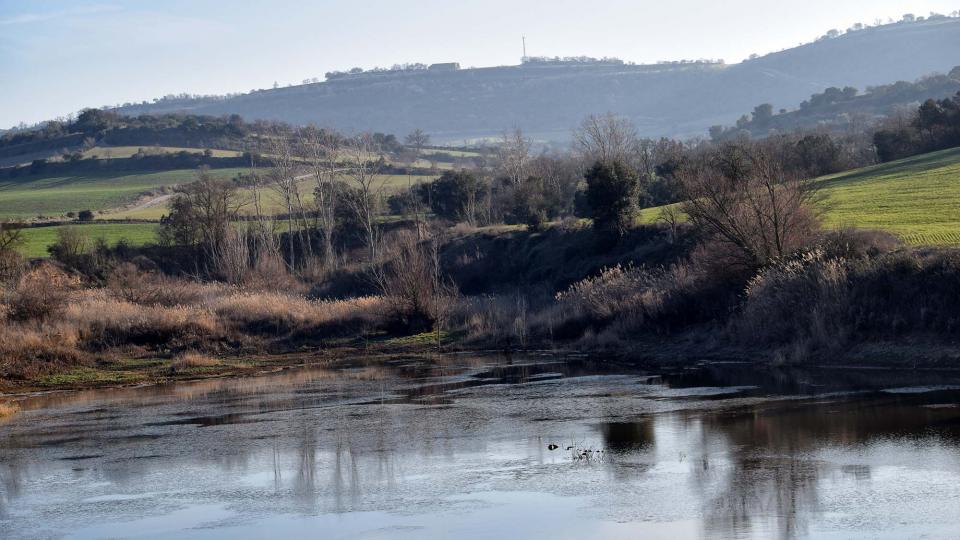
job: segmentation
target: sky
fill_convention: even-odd
[[[65,116],[85,108],[148,100],[168,94],[224,94],[300,82],[332,70],[410,63],[460,62],[463,67],[518,64],[522,53],[521,36],[526,36],[529,56],[614,56],[639,63],[678,59],[721,58],[732,64],[753,53],[764,54],[808,42],[832,28],[845,29],[858,21],[867,24],[912,13],[925,16],[933,11],[946,14],[960,9],[960,0],[676,0],[666,1],[628,0],[323,0],[312,1],[192,0],[89,1],[77,0],[0,0],[0,128]]]

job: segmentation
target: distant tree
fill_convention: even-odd
[[[77,217],[79,221],[92,221],[95,217],[93,211],[88,209],[86,210],[82,210],[78,212]]]
[[[406,136],[404,142],[405,146],[413,151],[413,164],[415,165],[419,160],[422,154],[423,148],[430,143],[430,136],[422,130],[417,128]],[[422,226],[420,206],[420,201],[418,197],[412,196],[407,199],[410,204],[409,211],[413,213],[415,220],[417,230],[418,238],[422,238]],[[408,186],[408,194],[414,194],[414,188],[409,167],[407,176]]]
[[[755,106],[752,116],[753,123],[760,127],[764,127],[768,125],[773,116],[773,106],[768,103]]]
[[[473,174],[467,171],[462,170],[458,171],[445,171],[441,177],[430,184],[425,184],[421,189],[428,192],[430,207],[437,216],[452,221],[460,221],[475,224],[478,216],[479,210],[486,192],[483,182]]]
[[[511,132],[504,132],[500,143],[497,148],[498,167],[500,175],[509,179],[513,185],[519,185],[527,176],[527,168],[530,158],[531,141],[525,137],[520,129],[516,129]]]
[[[23,231],[24,225],[19,223],[0,221],[0,286],[4,282],[10,281],[16,278],[23,265],[23,261],[18,249],[24,242]]]
[[[418,158],[424,147],[430,144],[430,135],[418,128],[407,135],[404,140],[404,145],[416,152]]]
[[[86,261],[94,248],[88,235],[77,226],[58,228],[55,242],[47,249],[53,259],[73,268],[82,270],[89,266]]]
[[[306,159],[315,184],[313,205],[317,223],[322,236],[324,265],[332,269],[336,264],[336,258],[333,249],[333,235],[336,223],[338,191],[342,184],[338,179],[340,172],[337,159],[342,141],[340,137],[333,131],[309,127],[300,131],[299,138],[300,152]]]
[[[717,141],[721,140],[721,139],[724,134],[725,130],[724,126],[720,125],[714,125],[709,128],[708,133],[712,141]]]
[[[24,239],[23,234],[24,224],[5,221],[0,221],[0,251],[12,250],[22,245]]]
[[[386,184],[387,176],[379,174],[385,164],[382,148],[375,134],[365,133],[351,139],[341,153],[346,161],[345,179],[357,191],[357,196],[343,198],[339,203],[346,205],[346,209],[353,213],[357,222],[361,224],[364,239],[371,261],[376,261],[380,251],[380,228],[377,219]]]
[[[602,234],[617,238],[623,236],[632,223],[639,182],[638,175],[634,169],[622,161],[616,160],[608,162],[598,160],[585,175],[587,185],[586,194],[594,229]]]
[[[226,247],[232,224],[237,218],[244,202],[235,185],[231,182],[214,178],[205,168],[198,172],[197,180],[180,188],[170,204],[170,213],[161,220],[160,236],[163,241],[175,245],[200,246],[211,262],[218,260]]]
[[[841,150],[832,137],[826,134],[806,135],[796,143],[796,151],[800,166],[807,174],[814,177],[837,172],[842,169],[841,156]]]
[[[635,127],[629,120],[611,113],[603,115],[591,115],[584,119],[580,126],[574,133],[574,139],[583,160],[587,162],[601,162],[610,163],[617,161],[624,163],[630,163],[635,154],[638,138]]]

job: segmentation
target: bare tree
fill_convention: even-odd
[[[2,221],[0,221],[0,251],[12,250],[19,246],[24,241],[23,232],[24,224]]]
[[[250,160],[250,190],[255,219],[254,224],[249,233],[255,250],[254,259],[258,259],[266,257],[275,258],[280,258],[280,249],[274,229],[274,224],[272,218],[265,210],[263,202],[263,190],[267,182],[259,167],[259,154],[255,152],[248,152]]]
[[[23,261],[17,249],[24,242],[23,231],[23,224],[0,221],[0,282],[8,281],[18,276]]]
[[[268,154],[273,164],[270,174],[271,186],[279,196],[285,208],[286,212],[289,258],[288,264],[292,272],[296,269],[296,252],[295,239],[299,244],[301,249],[308,257],[312,255],[312,246],[309,240],[309,227],[299,182],[306,177],[300,175],[300,162],[295,152],[295,148],[286,132],[276,129],[265,141]]]
[[[393,317],[407,332],[421,332],[434,329],[438,349],[442,344],[442,332],[448,321],[458,295],[456,286],[443,271],[440,258],[440,239],[434,236],[422,242],[418,241],[411,233],[407,232],[399,235],[391,248],[385,254],[383,262],[372,266],[374,280],[384,297]]]
[[[686,201],[681,206],[694,227],[705,233],[722,248],[716,255],[724,260],[721,264],[755,268],[773,259],[790,254],[810,242],[818,230],[817,218],[813,211],[814,190],[811,182],[786,173],[781,163],[771,157],[768,151],[758,146],[739,145],[730,152],[719,152],[678,175]]]
[[[531,141],[524,137],[520,128],[510,132],[504,132],[501,142],[497,149],[498,165],[500,174],[510,179],[514,185],[520,185],[526,177],[530,159]]]
[[[385,162],[380,146],[371,134],[368,133],[353,137],[342,153],[347,161],[346,178],[357,192],[355,197],[344,197],[344,202],[363,228],[364,239],[371,261],[376,261],[380,250],[379,226],[377,220],[382,197],[386,184],[387,178],[379,174]]]
[[[341,138],[335,132],[311,127],[300,131],[300,142],[301,152],[308,163],[315,182],[314,193],[314,207],[317,223],[322,235],[324,264],[328,268],[334,268],[336,259],[333,248],[333,233],[336,223],[337,193],[339,186],[338,176],[344,171],[338,163],[341,147]]]
[[[171,203],[171,213],[165,218],[161,228],[161,238],[182,245],[198,245],[202,247],[207,257],[207,261],[214,264],[223,257],[233,225],[245,203],[232,183],[214,178],[207,169],[200,169],[197,181],[180,188],[178,194]]]
[[[632,123],[628,120],[610,113],[602,115],[591,115],[584,119],[579,128],[574,131],[574,139],[578,150],[585,163],[590,164],[598,161],[608,163],[619,161],[627,163],[637,168],[642,164],[636,163],[637,147],[639,143],[636,130]]]
[[[414,155],[413,163],[414,165],[419,161],[424,147],[430,143],[430,136],[418,128],[406,136],[405,141],[406,146],[414,150]],[[423,226],[421,218],[420,198],[414,191],[410,173],[410,168],[407,169],[408,185],[408,190],[412,200],[418,239],[422,239],[423,235]]]

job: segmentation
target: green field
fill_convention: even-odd
[[[143,193],[160,187],[190,182],[196,178],[196,169],[185,169],[161,172],[139,173],[90,173],[53,176],[31,175],[10,179],[0,180],[0,219],[28,219],[40,217],[62,217],[67,213],[88,209],[96,211],[117,208],[137,201]],[[237,168],[233,169],[216,169],[211,171],[216,177],[227,178],[235,176],[247,169]]]
[[[108,244],[112,245],[123,239],[127,240],[132,246],[139,246],[156,240],[159,224],[98,224],[72,225],[93,241],[102,237]],[[66,226],[52,226],[29,228],[24,230],[24,243],[20,248],[21,253],[28,257],[48,257],[47,247],[57,241],[57,231]]]
[[[151,146],[107,146],[103,147],[95,147],[83,152],[83,157],[86,159],[90,158],[99,159],[117,159],[128,158],[138,153],[141,149],[148,154],[162,154],[177,153],[183,151],[195,154],[202,154],[206,149],[179,147]],[[241,156],[242,152],[230,150],[210,149],[212,153],[212,157],[220,158],[225,157],[236,157]]]
[[[130,209],[108,214],[104,217],[114,219],[135,219],[158,220],[164,215],[168,213],[168,205],[164,203],[142,208]],[[432,176],[419,176],[413,175],[408,178],[406,175],[384,175],[382,179],[384,183],[384,189],[388,193],[407,187],[408,183],[429,182],[436,178]],[[265,211],[269,214],[278,214],[285,213],[286,209],[280,195],[268,187],[262,190],[261,196]],[[316,182],[311,178],[299,180],[299,188],[303,202],[307,205],[312,204],[314,197],[313,192]],[[240,213],[252,214],[254,210],[252,202],[252,191],[244,189],[240,192],[250,201]],[[343,179],[348,183],[349,179]]]
[[[824,226],[829,227],[846,226],[889,231],[899,236],[906,243],[912,245],[960,245],[960,148],[911,157],[898,161],[816,179],[822,197]],[[662,207],[641,210],[639,221],[647,223],[654,221],[661,215]]]

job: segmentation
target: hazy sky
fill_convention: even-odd
[[[856,22],[870,23],[909,12],[924,16],[933,11],[948,13],[960,8],[960,0],[776,0],[550,0],[388,0],[248,1],[166,0],[162,1],[0,0],[0,128],[74,113],[83,107],[146,100],[172,93],[221,93],[246,91],[318,77],[330,70],[391,65],[397,63],[459,61],[464,67],[517,64],[521,55],[521,35],[527,35],[529,55],[564,56],[615,56],[639,63],[688,58],[722,58],[735,63],[752,53],[765,53],[807,42],[831,28],[845,29]]]

